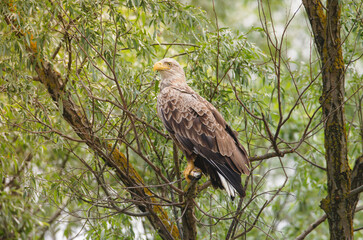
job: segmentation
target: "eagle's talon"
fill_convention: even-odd
[[[185,174],[186,180],[187,180],[187,184],[184,190],[185,194],[188,195],[193,188],[195,193],[195,187],[197,183],[197,181],[201,178],[202,174],[202,170],[196,167],[195,168],[191,170],[188,174]]]
[[[202,175],[202,170],[198,168],[193,165],[188,165],[187,169],[185,169],[184,174],[185,178],[189,185],[192,181],[196,181],[200,179]]]
[[[201,169],[197,168],[194,168],[188,175],[188,179],[192,181],[196,181],[200,179],[202,175],[202,173]]]

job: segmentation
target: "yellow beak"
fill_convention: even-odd
[[[168,66],[167,66],[160,62],[156,62],[153,67],[154,72],[155,71],[168,70],[171,68]]]

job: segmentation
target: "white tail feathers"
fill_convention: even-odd
[[[223,186],[229,196],[233,199],[235,198],[237,190],[236,192],[235,188],[219,173],[218,174],[219,176]]]

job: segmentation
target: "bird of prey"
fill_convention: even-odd
[[[223,117],[213,105],[198,94],[187,85],[185,75],[182,68],[176,60],[170,58],[166,58],[154,64],[153,71],[159,71],[161,76],[160,89],[157,100],[157,107],[158,115],[162,122],[174,141],[183,152],[187,160],[187,166],[184,171],[184,175],[189,184],[196,172],[202,171],[205,174],[210,176],[212,185],[217,188],[225,189],[228,194],[233,200],[237,193],[242,197],[246,196],[241,183],[241,174],[250,175],[248,155],[246,151],[237,138],[237,134],[226,122]]]

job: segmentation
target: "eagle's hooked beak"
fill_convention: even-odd
[[[166,65],[161,62],[156,62],[153,67],[153,70],[156,71],[169,70],[170,68],[170,67]]]

